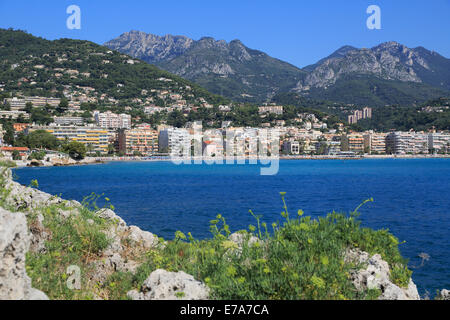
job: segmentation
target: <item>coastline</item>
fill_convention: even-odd
[[[248,161],[261,161],[290,160],[353,160],[388,159],[450,159],[450,155],[421,155],[418,154],[414,155],[372,155],[350,156],[318,155],[312,155],[281,156],[278,158],[273,158],[243,157],[239,158],[235,157],[231,158],[224,157],[224,158],[205,157],[197,158],[179,158],[180,161],[187,161],[218,162],[216,163],[226,162],[231,160],[234,163],[241,163],[245,164]],[[38,163],[31,161],[15,161],[16,165],[15,169],[31,167],[49,167],[72,166],[97,165],[110,163],[111,162],[171,162],[170,157],[163,158],[141,157],[89,157],[80,161],[62,162],[52,163],[54,162],[41,161]]]

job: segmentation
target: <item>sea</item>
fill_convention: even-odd
[[[79,166],[22,168],[14,170],[15,180],[29,186],[32,180],[38,180],[38,189],[69,199],[81,201],[93,193],[103,196],[97,203],[99,207],[112,204],[116,213],[130,225],[136,225],[166,239],[173,239],[176,231],[189,232],[197,239],[210,238],[209,223],[219,213],[225,217],[232,231],[244,229],[256,222],[249,209],[259,216],[269,225],[274,222],[283,220],[280,193],[284,191],[289,211],[294,214],[301,208],[306,214],[315,217],[323,216],[332,211],[349,213],[366,199],[373,198],[375,202],[368,202],[359,210],[362,225],[376,229],[388,229],[401,241],[400,252],[407,258],[421,296],[435,296],[436,290],[450,287],[450,159],[365,159],[361,160],[281,160],[277,175],[261,175],[261,164],[185,164],[177,165],[171,162],[142,161],[128,162],[111,162],[104,164]]]

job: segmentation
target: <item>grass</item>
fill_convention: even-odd
[[[91,266],[91,262],[98,260],[101,256],[101,252],[108,246],[110,242],[105,233],[109,225],[106,221],[100,218],[91,211],[85,208],[81,208],[78,215],[72,215],[67,218],[61,217],[60,210],[70,210],[74,208],[66,207],[62,204],[43,208],[28,216],[29,226],[36,225],[37,212],[44,216],[43,226],[50,236],[45,243],[46,252],[42,253],[36,253],[29,251],[26,258],[27,264],[27,273],[32,279],[33,286],[47,293],[50,299],[89,299],[93,298],[95,283],[89,283],[89,275],[97,271]],[[69,277],[68,267],[74,265],[80,268],[82,277],[81,290],[70,290],[66,284]]]
[[[1,159],[0,162],[0,167],[11,168],[13,168],[17,166],[15,162],[16,161],[14,161],[7,159]]]
[[[140,288],[144,281],[154,270],[183,271],[206,283],[211,290],[211,299],[375,299],[382,293],[377,290],[357,291],[350,280],[350,270],[361,267],[345,261],[345,251],[349,248],[358,248],[371,254],[379,253],[391,268],[391,280],[399,286],[406,287],[412,273],[407,267],[407,261],[400,255],[398,239],[386,230],[376,230],[362,227],[357,207],[351,214],[330,213],[322,217],[314,218],[307,216],[300,209],[293,216],[288,210],[285,199],[285,193],[281,193],[283,223],[274,223],[269,226],[251,211],[256,223],[241,231],[244,238],[255,237],[259,240],[250,245],[246,241],[241,247],[229,240],[230,228],[221,214],[210,222],[211,238],[203,240],[194,239],[190,233],[186,235],[177,230],[174,240],[167,241],[165,247],[150,250],[129,258],[142,262],[135,272],[114,272],[101,284],[89,280],[96,271],[91,263],[102,258],[102,252],[111,241],[104,233],[112,225],[95,214],[97,197],[91,195],[79,211],[79,215],[62,218],[59,211],[72,209],[62,204],[36,209],[28,217],[30,228],[37,224],[38,214],[43,216],[43,227],[49,236],[45,244],[46,251],[42,253],[27,253],[27,274],[32,278],[33,286],[45,292],[52,299],[92,299],[101,291],[101,296],[110,299],[127,299],[126,294],[129,290]],[[81,268],[82,282],[80,290],[69,290],[66,284],[68,278],[67,269],[71,264]],[[7,196],[7,190],[0,188],[2,196]]]

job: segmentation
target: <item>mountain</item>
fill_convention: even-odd
[[[207,102],[211,104],[222,103],[227,100],[215,95],[189,81],[129,56],[88,41],[65,39],[51,41],[37,37],[19,30],[6,29],[0,29],[0,86],[2,91],[29,95],[63,97],[63,96],[82,97],[84,101],[102,104],[129,105],[156,102],[164,106],[163,98],[172,93],[177,100],[181,100],[188,104],[197,105]]]
[[[123,34],[117,38],[103,44],[110,48],[130,55],[156,65],[168,71],[195,82],[212,92],[223,95],[238,101],[260,102],[269,100],[276,93],[290,90],[307,74],[293,65],[271,57],[262,52],[248,48],[239,39],[228,42],[221,40],[216,40],[210,37],[204,37],[196,41],[183,36],[177,36],[167,35],[162,37],[137,31],[131,31]]]
[[[296,92],[305,97],[322,100],[328,99],[343,103],[358,103],[379,106],[390,104],[417,104],[427,100],[450,95],[450,60],[434,52],[421,47],[411,49],[396,42],[386,42],[370,49],[344,46],[316,63],[301,69],[287,63],[271,57],[262,52],[248,48],[238,40],[228,42],[207,37],[196,41],[183,36],[166,35],[162,37],[137,31],[132,31],[123,34],[117,38],[106,43],[105,46],[144,60],[187,79],[191,80],[217,94],[221,94],[238,101],[263,102],[281,93],[288,92]]]

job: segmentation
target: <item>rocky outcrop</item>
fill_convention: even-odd
[[[362,291],[366,289],[377,289],[381,291],[381,294],[378,299],[381,300],[421,300],[416,287],[411,278],[407,288],[401,288],[390,281],[390,271],[388,263],[382,259],[380,255],[378,254],[371,256],[366,252],[358,250],[347,250],[345,257],[346,261],[349,262],[364,266],[362,269],[352,271],[351,275],[351,279],[357,290]]]
[[[26,218],[24,214],[19,212],[13,213],[0,208],[0,300],[45,300],[49,298],[42,292],[31,287],[31,279],[27,276],[25,266],[25,255],[29,248],[30,240]]]
[[[442,290],[441,290],[437,298],[439,300],[450,300],[450,290],[444,289]]]
[[[5,178],[4,187],[8,190],[8,194],[5,200],[5,204],[12,207],[16,210],[23,211],[30,211],[38,207],[45,206],[53,204],[62,203],[63,201],[61,198],[54,196],[36,189],[24,186],[18,183],[13,181],[11,171],[7,169],[4,173],[4,180]]]
[[[91,279],[97,282],[104,282],[110,274],[117,271],[126,272],[135,272],[140,263],[127,257],[134,254],[129,253],[145,252],[160,245],[158,237],[149,232],[142,230],[135,226],[127,226],[124,220],[117,215],[110,209],[105,208],[95,212],[100,218],[114,222],[113,226],[106,231],[106,234],[111,241],[108,247],[104,250],[102,259],[93,262],[92,265],[96,270],[95,276]]]
[[[129,291],[127,295],[131,300],[175,300],[179,299],[186,300],[206,300],[209,296],[209,288],[201,282],[194,279],[194,277],[181,271],[176,273],[158,269],[150,274],[150,276],[144,281],[140,293],[136,290]]]

